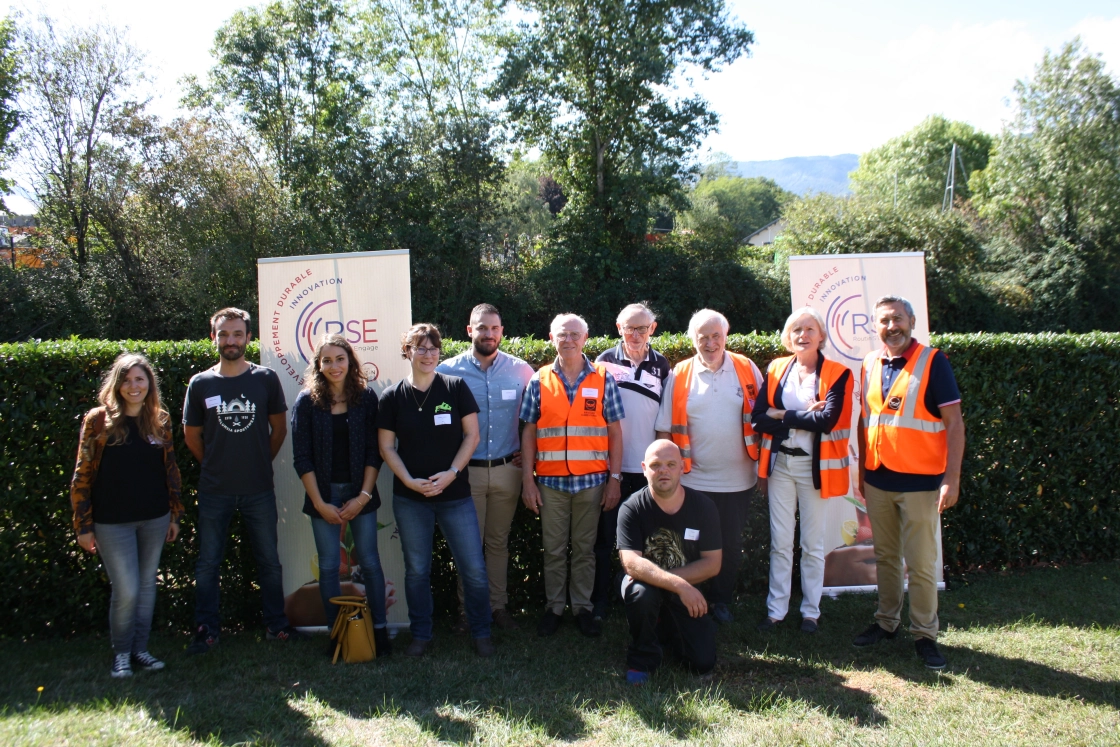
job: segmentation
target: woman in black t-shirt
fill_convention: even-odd
[[[366,377],[350,343],[340,334],[322,336],[305,376],[308,385],[296,398],[292,414],[293,465],[306,490],[303,512],[310,515],[318,560],[320,592],[328,629],[333,627],[339,608],[329,600],[342,594],[339,571],[341,539],[347,523],[354,538],[357,559],[373,619],[377,657],[387,656],[391,651],[386,622],[385,582],[377,547],[377,510],[381,503],[375,482],[382,463],[376,440],[377,394],[366,387]]]
[[[433,636],[432,623],[433,602],[430,581],[433,535],[437,522],[449,546],[464,587],[466,612],[478,655],[487,657],[494,652],[490,639],[491,615],[488,584],[478,523],[468,481],[467,464],[479,441],[478,406],[463,379],[435,372],[441,348],[441,335],[434,324],[416,324],[402,336],[402,356],[411,362],[411,375],[382,392],[377,423],[381,456],[394,474],[394,514],[400,534],[406,570],[405,589],[413,639],[404,654],[421,657]]]
[[[102,405],[88,412],[83,421],[76,467],[70,490],[78,543],[87,552],[100,555],[111,584],[110,625],[114,657],[111,675],[117,678],[131,676],[133,669],[162,670],[165,665],[146,650],[156,598],[156,577],[163,544],[177,539],[182,511],[180,477],[173,448],[169,414],[162,408],[156,376],[145,356],[127,353],[119,355],[104,376],[98,399]]]

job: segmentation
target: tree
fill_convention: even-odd
[[[939,115],[929,116],[913,129],[861,155],[858,168],[850,174],[852,191],[861,197],[886,202],[906,208],[941,207],[943,200],[952,146],[956,143],[961,160],[958,164],[955,197],[965,201],[970,195],[967,184],[969,174],[987,166],[992,143],[992,137],[963,122],[949,120]]]
[[[20,89],[21,75],[17,45],[18,37],[14,23],[11,18],[4,18],[0,23],[0,168],[1,170],[12,150],[11,136],[20,123],[20,115],[16,105],[16,99]],[[0,176],[0,191],[7,192],[10,188],[9,182]]]
[[[681,179],[690,172],[686,161],[703,137],[717,127],[718,119],[701,97],[675,98],[670,95],[676,76],[686,68],[707,74],[747,53],[753,35],[728,17],[723,0],[636,0],[523,0],[523,8],[536,16],[531,23],[522,23],[511,39],[492,92],[505,100],[515,131],[528,145],[540,148],[548,161],[563,167],[556,177],[572,201],[560,218],[584,221],[583,238],[598,245],[604,238],[616,247],[631,245],[645,234],[651,211],[658,198],[670,198],[678,208],[685,208]]]
[[[717,226],[728,231],[736,241],[741,241],[753,232],[779,218],[783,206],[795,198],[793,194],[783,189],[773,180],[763,177],[744,178],[725,175],[701,178],[690,192],[692,211],[685,218],[685,224],[695,229],[702,225]]]
[[[931,330],[940,332],[1015,331],[1019,325],[1007,307],[1000,307],[986,271],[986,257],[983,236],[969,216],[957,211],[941,212],[940,207],[919,209],[895,208],[889,203],[853,198],[820,195],[792,202],[783,215],[788,224],[774,245],[780,254],[841,254],[920,251],[925,253],[926,274]]]
[[[124,151],[133,146],[150,126],[145,111],[148,100],[137,96],[136,87],[142,80],[142,55],[128,43],[119,29],[102,25],[84,29],[59,30],[51,19],[44,17],[21,33],[25,51],[25,86],[19,102],[24,115],[23,126],[25,150],[36,179],[36,187],[42,202],[39,216],[81,268],[90,258],[94,212],[108,206],[106,189],[121,166]]]
[[[1042,279],[1047,281],[1047,290],[1035,304],[1048,306],[1046,327],[1056,329],[1120,329],[1120,135],[1120,84],[1106,73],[1102,59],[1083,50],[1079,40],[1073,40],[1056,53],[1047,52],[1033,79],[1016,83],[1016,115],[997,139],[989,166],[970,180],[980,215],[991,222],[993,231],[1007,238],[1017,250],[1017,257],[1005,250],[1012,268],[1018,267],[1022,286],[1029,295]],[[1035,270],[1039,265],[1063,269],[1069,300],[1055,305],[1054,275],[1039,278]],[[1060,317],[1051,313],[1058,308],[1065,311]]]

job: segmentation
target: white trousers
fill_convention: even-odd
[[[801,534],[801,576],[803,597],[800,610],[803,618],[818,619],[820,615],[819,607],[824,575],[825,501],[812,483],[812,456],[794,456],[778,453],[767,484],[770,515],[771,543],[769,579],[769,591],[767,599],[768,617],[777,620],[783,620],[788,613],[793,563],[793,552],[796,510],[800,510]]]

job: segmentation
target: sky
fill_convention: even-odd
[[[1047,49],[1056,50],[1079,34],[1089,51],[1101,54],[1113,76],[1120,78],[1120,3],[1094,0],[943,0],[939,2],[803,0],[727,0],[730,12],[756,34],[751,56],[694,85],[721,117],[720,132],[706,139],[700,156],[719,151],[741,161],[864,152],[909,129],[931,114],[942,114],[995,134],[1010,116],[1014,81],[1029,77]],[[259,4],[240,0],[193,0],[187,4],[131,0],[44,0],[13,6],[31,17],[43,12],[77,25],[98,18],[129,29],[133,44],[146,52],[156,86],[155,112],[173,116],[180,93],[177,81],[185,74],[205,75],[212,63],[209,53],[216,29],[238,8]]]

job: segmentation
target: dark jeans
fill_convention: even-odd
[[[716,505],[721,526],[722,558],[721,570],[718,575],[709,581],[708,599],[710,603],[732,604],[742,558],[742,537],[749,503],[755,492],[755,487],[744,491],[721,493],[704,491]]]
[[[622,473],[621,501],[613,510],[600,512],[594,552],[596,564],[595,578],[591,601],[596,608],[604,607],[611,602],[617,589],[613,581],[616,575],[613,564],[616,557],[617,537],[617,522],[619,510],[624,502],[634,493],[644,488],[648,483],[643,473]]]
[[[354,542],[358,562],[375,628],[386,627],[385,582],[378,552],[377,537],[377,511],[356,515],[348,523]],[[318,559],[319,577],[319,588],[324,608],[327,628],[332,630],[339,608],[329,600],[341,595],[340,570],[340,551],[343,526],[330,523],[318,516],[313,516],[311,520]],[[358,495],[358,487],[349,483],[331,483],[329,502],[340,509],[348,500]]]
[[[412,635],[415,640],[431,640],[433,636],[432,618],[434,603],[430,582],[434,532],[437,521],[450,549],[455,566],[464,587],[465,609],[473,638],[489,638],[491,621],[488,578],[474,503],[471,497],[448,501],[419,501],[394,494],[393,509],[399,532],[405,566],[405,591]]]
[[[198,491],[198,530],[199,556],[196,566],[196,598],[195,625],[207,625],[213,633],[220,631],[219,602],[220,591],[219,576],[221,563],[224,557],[229,525],[235,511],[241,512],[258,568],[258,580],[261,590],[264,622],[269,631],[277,632],[289,625],[284,612],[282,570],[277,551],[277,511],[274,491],[246,495],[222,495]]]
[[[170,514],[155,519],[117,524],[94,523],[94,533],[98,551],[111,583],[110,624],[111,641],[115,654],[139,653],[147,650],[157,591],[157,573],[162,550],[167,536]]]
[[[698,674],[705,674],[713,669],[716,661],[716,624],[708,613],[697,618],[692,618],[676,593],[627,578],[623,582],[623,596],[631,637],[626,663],[628,668],[648,672],[656,670],[663,661],[663,644],[682,660],[688,669]]]

